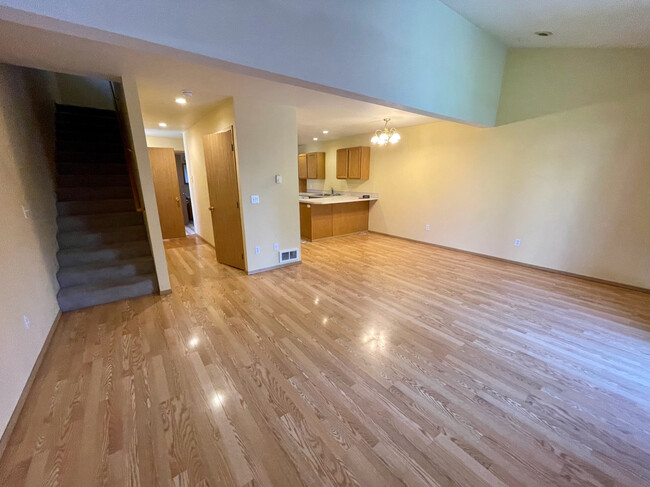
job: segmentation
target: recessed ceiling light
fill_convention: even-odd
[[[534,33],[537,36],[544,37],[548,37],[553,35],[553,33],[549,31],[538,31]]]
[[[327,134],[330,132],[327,130],[323,130],[322,134],[323,132],[323,134]]]
[[[161,122],[157,125],[159,125],[159,127],[163,128],[167,127],[167,124],[165,122]]]
[[[316,137],[313,138],[314,141],[318,141],[318,138]]]
[[[187,99],[184,97],[178,97],[175,99],[176,103],[181,104],[185,104],[187,103]]]

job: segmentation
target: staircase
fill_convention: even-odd
[[[61,105],[56,105],[56,138],[58,253],[59,270],[57,276],[61,288],[57,297],[62,312],[154,293],[157,289],[157,281],[142,213],[136,212],[116,111]]]

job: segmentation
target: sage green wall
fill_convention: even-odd
[[[204,56],[201,61],[215,66],[364,100],[430,113],[475,124],[493,125],[496,117],[506,49],[503,44],[465,19],[438,0],[374,0],[370,2],[331,0],[324,2],[297,0],[222,0],[218,2],[161,0],[146,3],[130,0],[68,0],[56,2],[37,0],[1,0],[7,8],[0,10],[0,16],[7,20],[138,49],[152,49],[190,58],[187,52]]]

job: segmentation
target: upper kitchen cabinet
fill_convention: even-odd
[[[348,158],[349,149],[345,148],[341,149],[338,149],[336,155],[336,179],[346,179],[348,176],[348,170],[349,156]]]
[[[345,148],[337,150],[336,178],[340,179],[369,179],[370,161],[370,147],[366,146],[360,146],[362,147]]]
[[[298,175],[299,179],[307,179],[308,175],[307,158],[307,154],[299,154],[298,157]]]
[[[306,154],[307,166],[307,179],[325,179],[325,152],[314,152]]]

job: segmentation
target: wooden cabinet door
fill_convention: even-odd
[[[305,154],[299,154],[298,157],[298,175],[299,179],[307,179],[308,175],[307,162],[307,155]]]
[[[348,175],[348,148],[338,149],[336,157],[336,179],[347,179]]]
[[[370,167],[370,147],[364,145],[361,149],[360,175],[360,179],[369,179]]]
[[[316,179],[325,179],[325,174],[326,170],[325,163],[325,153],[323,152],[318,152],[317,154],[316,152],[317,170],[317,174]]]
[[[317,179],[318,173],[317,153],[307,153],[307,179]]]
[[[348,148],[348,179],[361,179],[361,147]]]

